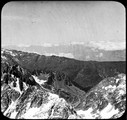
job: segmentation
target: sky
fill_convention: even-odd
[[[32,1],[26,2],[21,1],[17,1],[15,2],[9,2],[4,5],[2,10],[1,17],[2,18],[1,31],[2,34],[1,39],[2,46],[9,45],[36,45],[49,44],[47,43],[54,44],[65,44],[73,42],[89,42],[93,41],[97,43],[98,42],[103,41],[103,43],[107,42],[120,43],[125,42],[125,8],[121,3],[108,1],[108,2],[100,1],[96,2],[80,1],[73,1],[75,2],[69,1],[42,1],[44,2],[38,1],[39,2]]]

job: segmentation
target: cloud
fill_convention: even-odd
[[[72,53],[59,53],[59,55],[58,56],[71,58],[75,58],[74,57]]]
[[[31,45],[21,44],[16,45],[19,47],[29,47]]]
[[[48,43],[44,43],[40,46],[47,47],[52,47],[52,44]]]
[[[78,45],[76,44],[80,45],[84,45],[84,42],[71,42],[72,45]]]
[[[53,53],[46,53],[43,55],[49,56],[56,55],[54,56],[65,57],[70,58],[74,58],[73,54],[71,53],[61,53],[57,54]]]
[[[97,42],[91,41],[90,43],[89,41],[89,46],[91,46],[99,49],[110,50],[119,50],[126,49],[126,45],[125,42],[115,42],[105,41],[101,41]]]

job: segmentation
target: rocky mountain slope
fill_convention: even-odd
[[[68,119],[79,119],[98,118],[102,119],[107,118],[116,118],[120,117],[124,114],[125,110],[126,102],[126,83],[125,66],[125,62],[99,62],[91,61],[89,62],[79,61],[62,57],[55,57],[57,56],[48,57],[42,56],[34,53],[30,53],[19,51],[13,50],[2,49],[1,54],[1,101],[1,111],[3,115],[10,118],[23,119],[48,119],[61,119],[59,118]]]
[[[2,52],[2,56],[5,60],[8,59],[10,64],[14,64],[16,63],[20,65],[24,68],[28,70],[30,73],[34,74],[37,72],[40,74],[42,72],[44,73],[55,72],[59,74],[63,74],[66,76],[67,76],[68,81],[70,81],[81,89],[84,90],[88,88],[88,87],[91,88],[103,79],[103,78],[108,77],[113,77],[113,76],[118,74],[119,73],[125,73],[125,61],[111,62],[105,62],[87,61],[80,61],[63,57],[52,56],[48,57],[43,55],[40,55],[35,53],[31,53],[13,50],[4,50],[3,48]]]

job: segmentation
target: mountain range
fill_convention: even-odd
[[[125,61],[106,62],[88,61],[80,61],[73,59],[62,57],[52,56],[48,56],[40,55],[35,53],[31,53],[13,50],[3,50],[2,53],[3,51],[2,55],[8,59],[9,59],[9,62],[15,62],[20,65],[24,68],[28,70],[29,72],[34,73],[37,71],[40,73],[41,72],[48,72],[50,71],[64,73],[74,84],[78,86],[82,89],[84,89],[88,87],[91,87],[95,85],[103,79],[103,78],[108,77],[112,77],[116,74],[121,73],[125,73]],[[84,81],[85,79],[85,83]]]
[[[125,55],[126,53],[126,49],[124,44],[108,42],[109,43],[102,42],[98,43],[98,44],[94,42],[91,42],[87,43],[81,43],[63,44],[56,44],[52,45],[48,44],[40,45],[21,46],[17,45],[11,46],[4,46],[4,48],[11,49],[19,50],[27,52],[37,53],[42,55],[51,56],[53,55],[63,57],[73,58],[77,60],[86,61],[91,61],[89,60],[96,61],[125,61],[126,59]]]
[[[124,61],[81,61],[71,58],[62,57],[56,56],[47,56],[34,53],[19,51],[20,50],[1,49],[1,92],[1,106],[3,115],[10,118],[23,119],[31,118],[38,119],[62,119],[84,119],[93,118],[97,119],[115,118],[121,117],[125,112],[126,100],[126,72],[126,62]]]

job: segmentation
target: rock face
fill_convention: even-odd
[[[76,107],[75,107],[64,99],[60,97],[56,94],[52,93],[49,91],[45,90],[45,88],[37,86],[31,86],[29,87],[21,93],[17,91],[10,87],[10,85],[4,84],[3,85],[4,90],[2,90],[1,99],[1,110],[4,115],[10,118],[23,119],[59,119],[57,118],[66,119],[78,119],[76,118],[85,119],[91,118],[95,119],[100,118],[100,119],[115,118],[121,117],[125,111],[126,101],[126,92],[125,77],[127,77],[123,74],[119,74],[121,75],[111,78],[105,79],[92,89],[84,96],[83,100],[78,103]]]
[[[24,91],[20,94],[21,93],[17,92],[11,88],[7,87],[6,89],[2,91],[1,102],[2,113],[7,117],[15,119],[40,119],[38,118],[43,119],[51,118],[49,119],[59,118],[63,118],[67,119],[70,114],[75,114],[71,112],[74,111],[70,109],[72,109],[68,103],[62,98],[59,98],[59,96],[46,91],[46,90],[40,87],[34,86],[30,86]]]
[[[85,67],[84,62],[77,62],[76,65],[82,67],[81,68],[76,75],[72,81],[71,77],[68,75],[72,75],[65,73],[68,71],[56,71],[55,67],[52,71],[48,65],[46,69],[34,69],[31,73],[31,69],[27,65],[28,69],[21,65],[26,63],[21,61],[25,60],[29,61],[29,64],[34,62],[30,61],[31,55],[20,52],[14,51],[16,52],[5,51],[4,55],[3,55],[1,63],[1,101],[1,111],[3,115],[9,118],[18,119],[86,119],[90,118],[96,119],[101,118],[99,119],[117,118],[121,117],[125,113],[126,99],[126,76],[124,73],[124,68],[122,69],[123,65],[119,70],[118,63],[99,63],[99,67],[97,64],[91,63],[86,65]],[[59,63],[59,64],[69,60],[62,57],[62,59],[56,57],[54,58],[46,58],[47,61],[53,59]],[[71,65],[66,68],[71,68],[68,72],[73,73],[71,66],[75,65],[75,61],[72,59]],[[39,56],[34,60],[39,64],[37,59],[43,59]],[[80,87],[85,85],[86,90],[81,90]],[[89,83],[93,81],[96,81],[96,84],[92,85]],[[95,80],[93,79],[92,74],[94,74]],[[84,82],[82,86],[82,82],[83,78],[85,83]],[[75,86],[74,82],[78,84],[79,85]],[[20,57],[17,57],[17,54],[20,54]],[[101,66],[105,66],[102,69]],[[82,79],[80,82],[80,77]]]
[[[120,117],[125,111],[126,107],[126,75],[124,74],[119,74],[118,76],[112,77],[107,78],[103,80],[96,86],[89,91],[86,95],[83,102],[79,105],[80,110],[76,111],[84,118],[98,118],[102,119],[117,118],[118,116]],[[80,107],[81,105],[81,109]]]

